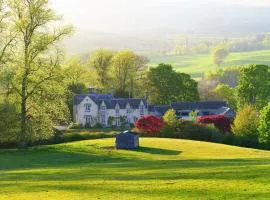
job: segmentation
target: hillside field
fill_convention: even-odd
[[[141,146],[139,150],[131,151],[114,149],[114,138],[109,138],[47,146],[36,147],[25,150],[0,150],[0,200],[46,200],[51,199],[76,200],[85,199],[124,200],[139,199],[146,200],[153,199],[160,200],[199,199],[203,200],[216,199],[244,199],[269,199],[270,193],[270,152],[211,143],[184,140],[152,138],[141,138]]]
[[[202,77],[204,72],[216,66],[212,62],[212,58],[210,54],[208,55],[202,55],[180,56],[149,56],[150,62],[150,66],[152,67],[156,66],[160,63],[167,63],[172,65],[177,71],[186,73],[191,74],[193,78],[198,78]],[[228,67],[247,64],[263,64],[270,65],[270,50],[266,51],[256,51],[252,52],[234,53],[230,53],[222,65],[223,68]]]

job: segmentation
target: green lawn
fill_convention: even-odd
[[[149,138],[141,138],[141,149],[134,151],[114,150],[114,139],[109,138],[47,146],[37,147],[22,151],[14,150],[0,150],[0,200],[29,200],[66,199],[70,200],[87,199],[121,200],[138,199],[155,199],[159,200],[188,199],[269,199],[270,195],[270,152],[229,146],[218,144],[184,140]]]
[[[205,71],[214,67],[215,65],[212,64],[212,59],[211,55],[193,55],[189,56],[151,56],[149,57],[150,61],[150,66],[157,66],[160,62],[172,64],[175,68],[178,71],[191,74],[194,77],[201,77],[204,71]],[[225,61],[222,67],[226,67],[247,64],[263,64],[270,65],[270,52],[269,50],[267,51],[257,51],[251,52],[235,53],[231,53]]]

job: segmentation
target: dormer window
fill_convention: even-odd
[[[85,109],[85,112],[91,112],[91,104],[86,104],[84,105]]]
[[[102,106],[101,105],[100,110],[102,113],[106,112],[106,106]]]

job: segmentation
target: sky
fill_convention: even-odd
[[[92,30],[108,32],[122,32],[143,31],[139,29],[144,29],[157,19],[159,15],[169,15],[177,9],[182,16],[187,13],[200,11],[202,7],[211,9],[215,9],[215,6],[227,5],[250,6],[270,6],[270,0],[198,0],[194,1],[188,0],[50,0],[52,6],[56,11],[58,13],[64,16],[64,18],[68,23],[72,23],[78,30]],[[205,12],[201,11],[200,15],[204,16]],[[162,29],[165,24],[161,24]]]
[[[210,33],[217,30],[222,31],[234,30],[242,29],[240,30],[260,29],[268,26],[268,24],[261,24],[261,22],[270,21],[270,0],[49,0],[51,6],[58,14],[62,15],[65,23],[71,24],[76,28],[76,33],[71,41],[73,44],[80,42],[79,46],[83,45],[82,40],[91,40],[98,43],[103,38],[107,37],[107,41],[119,39],[123,36],[134,37],[156,37],[161,35],[197,32],[203,33],[207,31]],[[120,37],[113,37],[101,34],[113,34]],[[264,9],[263,13],[258,9]],[[253,10],[248,10],[251,6]],[[100,38],[96,39],[99,34]]]

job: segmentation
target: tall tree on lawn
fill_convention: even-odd
[[[12,78],[12,86],[20,98],[21,112],[21,128],[19,140],[22,147],[27,146],[27,141],[30,139],[28,134],[33,128],[31,123],[31,119],[37,120],[35,116],[39,114],[39,118],[48,119],[44,116],[40,116],[41,109],[47,106],[47,110],[50,105],[45,103],[46,102],[41,103],[44,98],[49,100],[54,98],[55,93],[50,93],[57,91],[56,87],[60,79],[60,63],[62,55],[61,52],[57,46],[57,43],[72,32],[72,28],[70,26],[62,27],[57,27],[55,23],[61,19],[48,6],[48,0],[9,0],[8,3],[9,8],[12,18],[13,30],[16,31],[16,65],[16,71],[14,71]],[[42,127],[35,127],[38,130]],[[47,111],[43,109],[44,113]]]

